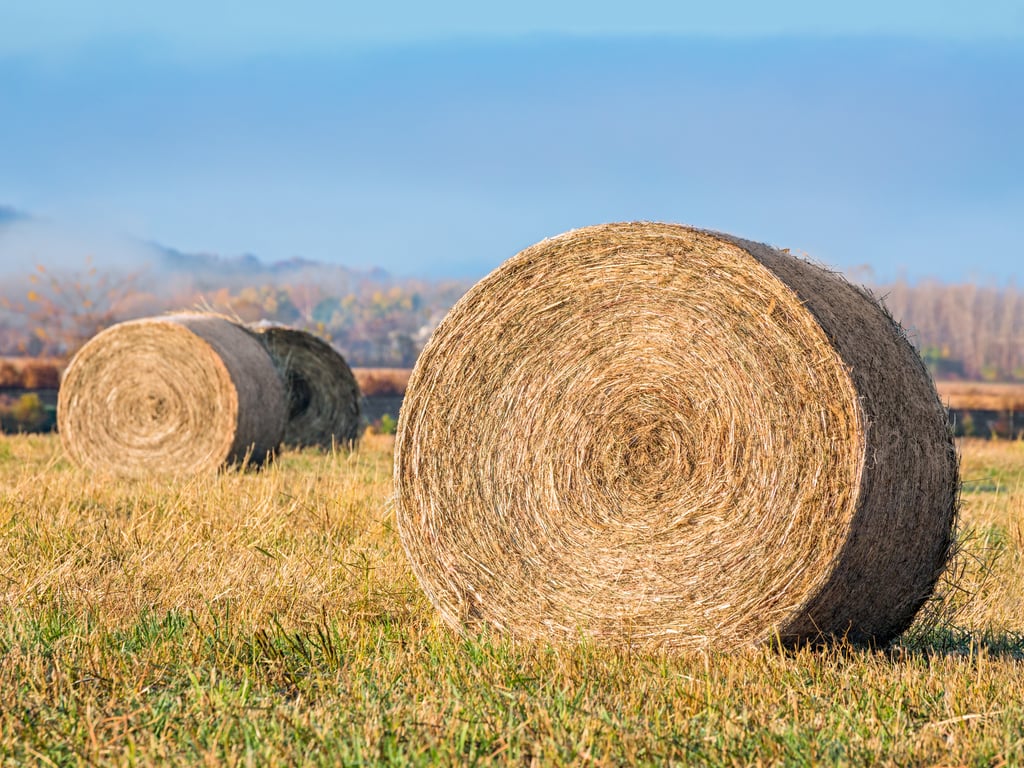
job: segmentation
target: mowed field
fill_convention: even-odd
[[[176,481],[115,481],[94,477],[69,465],[55,435],[0,437],[0,765],[132,764],[231,765],[441,764],[558,765],[818,763],[873,764],[1020,764],[1024,752],[1024,443],[971,441],[962,444],[964,485],[960,557],[941,591],[915,627],[893,648],[785,651],[767,647],[729,654],[645,655],[581,643],[559,647],[519,644],[496,637],[459,638],[440,625],[406,564],[390,512],[392,438],[373,434],[353,453],[286,452],[273,468]]]

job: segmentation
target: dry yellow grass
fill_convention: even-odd
[[[1006,631],[1024,634],[1024,441],[1012,441],[972,439],[962,441],[962,471],[964,510],[964,555],[959,558],[959,571],[953,575],[963,593],[957,601],[958,611],[953,620],[961,626],[977,631]]]
[[[515,765],[732,764],[1014,764],[1024,755],[1024,638],[1021,520],[1024,516],[1024,443],[964,443],[965,570],[958,584],[975,593],[969,598],[953,589],[933,613],[946,623],[915,626],[901,644],[877,651],[847,648],[784,653],[768,648],[731,653],[645,654],[575,642],[554,646],[481,637],[460,640],[441,624],[416,584],[401,549],[390,512],[392,440],[370,434],[355,453],[288,452],[265,472],[227,472],[193,479],[100,481],[64,460],[57,436],[0,436],[0,765],[40,764],[191,765],[486,764]]]
[[[315,455],[293,454],[263,471],[228,471],[178,481],[158,480],[117,481],[68,466],[55,437],[3,438],[9,454],[0,491],[0,526],[5,526],[2,597],[5,604],[29,606],[55,599],[93,614],[109,626],[132,624],[143,611],[205,613],[212,607],[230,604],[237,620],[256,625],[272,616],[283,622],[308,623],[362,599],[379,579],[390,585],[401,583],[405,567],[395,540],[381,530],[390,524],[383,502],[389,490],[388,437],[379,436],[366,452]],[[306,464],[312,471],[297,471],[297,464]],[[415,595],[412,583],[402,588]]]

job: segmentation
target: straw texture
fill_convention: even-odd
[[[284,386],[266,350],[253,336],[222,316],[183,314],[129,321],[112,327],[95,336],[75,355],[65,373],[58,397],[58,427],[66,452],[76,463],[94,470],[127,476],[158,474],[193,474],[233,463],[262,463],[278,448],[284,429],[286,414]]]
[[[485,625],[523,638],[574,639],[581,635],[612,643],[665,648],[733,648],[778,638],[791,643],[835,636],[884,642],[906,628],[932,589],[948,557],[958,489],[957,455],[930,377],[897,325],[871,297],[833,273],[764,245],[676,225],[631,222],[580,229],[540,243],[512,258],[468,292],[436,330],[412,374],[399,420],[395,465],[397,524],[416,576],[447,624],[472,633]]]
[[[288,445],[300,447],[311,446],[330,448],[335,445],[350,446],[359,438],[362,428],[359,386],[344,357],[325,341],[305,331],[281,326],[269,325],[255,328],[270,354],[285,384],[288,403],[288,417],[283,440]]]

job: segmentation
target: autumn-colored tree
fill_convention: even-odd
[[[39,263],[29,278],[30,287],[23,300],[2,299],[2,306],[11,312],[21,315],[27,323],[28,337],[19,342],[19,352],[33,356],[48,356],[68,358],[91,337],[117,320],[119,304],[135,293],[138,273],[101,271],[87,258],[84,270],[68,273],[49,270]]]
[[[298,324],[302,315],[292,301],[288,291],[271,285],[247,286],[234,294],[227,289],[220,289],[208,296],[203,297],[196,303],[204,308],[225,313],[244,323],[252,323],[264,320],[287,324]]]

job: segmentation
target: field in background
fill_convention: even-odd
[[[951,423],[957,436],[1019,438],[1024,436],[1024,383],[1001,383],[958,381],[938,381],[937,386],[940,397],[949,410]],[[0,358],[0,428],[7,432],[30,431],[49,431],[55,424],[55,409],[61,362],[48,358]],[[354,367],[353,372],[364,398],[363,409],[368,423],[378,426],[385,415],[393,421],[397,416],[411,372],[409,368],[376,368]],[[38,397],[39,407],[30,402],[21,403],[22,416],[17,410],[19,400],[27,394]]]
[[[57,389],[59,385],[60,373],[63,362],[55,358],[7,357],[0,357],[0,389],[17,389],[36,390]]]
[[[62,361],[56,358],[0,357],[0,389],[35,390],[56,390],[59,386],[60,376],[63,365]],[[412,369],[402,368],[368,368],[354,367],[353,372],[364,396],[403,396]]]
[[[1024,384],[1014,383],[953,381],[938,381],[937,388],[941,399],[952,409],[962,410],[995,411],[1005,410],[1024,411]]]
[[[938,381],[936,385],[941,399],[948,409],[951,425],[958,436],[994,437],[1020,439],[1024,437],[1024,383],[1010,383],[955,381]]]
[[[0,432],[7,433],[32,432],[49,432],[56,427],[56,405],[62,362],[56,359],[0,357]],[[411,369],[393,368],[357,368],[353,371],[363,396],[362,408],[366,423],[380,429],[382,421],[393,424],[398,414]]]
[[[363,368],[355,367],[353,373],[364,397],[403,397],[411,374],[411,369],[393,368]]]
[[[889,649],[782,652],[765,648],[733,654],[643,655],[581,643],[562,647],[510,643],[494,636],[460,640],[439,624],[403,558],[390,511],[392,442],[387,436],[369,436],[355,454],[287,453],[270,470],[168,482],[109,481],[72,468],[63,457],[56,435],[0,437],[0,753],[4,764],[132,763],[147,762],[280,765],[358,763],[621,764],[795,762],[996,764],[1024,754],[1024,538],[1024,443],[971,441],[964,444],[963,551],[943,593],[901,643]]]

